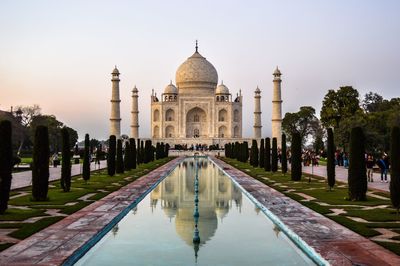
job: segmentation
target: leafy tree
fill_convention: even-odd
[[[372,112],[376,112],[380,110],[381,109],[384,102],[384,100],[382,96],[376,93],[370,92],[366,94],[365,94],[364,98],[362,102],[362,106],[365,112],[369,113]]]
[[[49,175],[49,156],[50,158],[49,142],[48,127],[40,125],[36,127],[36,131],[34,141],[34,145],[32,167],[32,196],[35,201],[43,201],[47,200],[48,189]]]
[[[131,142],[127,141],[125,143],[125,149],[124,162],[124,166],[125,170],[130,171],[132,169],[131,164],[132,159],[131,158],[131,152],[130,143]]]
[[[397,209],[397,213],[399,213],[400,205],[400,127],[396,126],[391,129],[391,152],[390,156],[391,160],[391,169],[390,192],[390,196],[393,207]]]
[[[276,172],[278,169],[278,161],[277,144],[277,138],[274,137],[272,140],[272,151],[271,156],[272,154],[271,163],[271,170],[272,172]]]
[[[349,163],[348,178],[349,196],[350,200],[366,200],[367,182],[366,170],[365,159],[365,150],[364,143],[365,139],[363,131],[361,127],[354,127],[351,132],[350,141],[350,157]]]
[[[115,135],[111,135],[109,138],[109,146],[107,160],[107,167],[108,175],[110,176],[114,176],[116,168],[116,137]]]
[[[358,91],[350,86],[344,86],[346,87],[341,87],[336,91],[330,89],[324,98],[320,114],[322,124],[327,128],[330,127],[339,127],[341,120],[347,117],[350,117],[356,113],[360,109],[359,104],[359,95]]]
[[[65,127],[61,129],[62,137],[62,160],[61,183],[61,187],[65,193],[70,191],[71,181],[71,160],[70,139],[69,133],[68,129]]]
[[[282,127],[284,132],[290,135],[296,132],[300,134],[303,144],[307,139],[308,137],[313,135],[319,129],[320,125],[318,118],[315,115],[315,109],[310,106],[301,106],[299,112],[295,113],[286,113],[284,118],[282,121]]]
[[[136,158],[137,153],[136,150],[136,143],[134,138],[130,138],[129,141],[130,141],[131,157],[131,163],[132,169],[136,169],[137,165]]]
[[[301,157],[302,153],[301,144],[301,137],[299,133],[295,132],[292,136],[291,151],[292,155],[291,172],[291,179],[294,181],[300,181],[301,179],[302,172]]]
[[[283,174],[286,174],[287,172],[287,150],[286,139],[286,135],[284,134],[282,134],[282,137],[281,142],[282,140],[281,149],[281,169]]]
[[[12,125],[10,121],[6,120],[0,122],[0,214],[4,214],[4,213],[8,208],[8,203],[11,186],[12,174],[13,163],[12,144]]]
[[[259,166],[260,168],[264,168],[265,151],[264,139],[261,139],[260,142],[259,160]]]
[[[327,175],[328,185],[330,190],[334,187],[335,183],[335,151],[336,149],[334,143],[334,139],[333,132],[332,128],[328,128],[327,131],[328,135],[327,146]]]
[[[84,155],[83,158],[83,168],[82,175],[83,179],[87,182],[90,178],[90,143],[89,134],[86,134],[85,137]]]
[[[318,123],[319,125],[314,133],[315,138],[314,139],[313,147],[316,154],[319,154],[321,150],[322,152],[324,149],[324,140],[323,140],[325,136],[324,128],[322,127],[320,123]]]
[[[122,152],[122,141],[123,140],[119,139],[117,141],[117,146],[116,163],[116,172],[117,174],[124,173],[123,155]]]
[[[271,171],[271,143],[270,138],[266,138],[265,141],[265,152],[264,167],[265,171]]]
[[[98,147],[100,145],[100,141],[96,139],[92,138],[94,139],[90,139],[90,152],[92,155],[96,147]]]
[[[39,105],[35,105],[31,106],[16,106],[16,114],[17,118],[19,118],[21,125],[25,127],[29,127],[34,118],[41,115],[41,109]]]

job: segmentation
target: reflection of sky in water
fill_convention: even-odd
[[[194,189],[195,171],[193,159],[188,159],[180,165],[148,195],[134,209],[79,261],[77,265],[228,265],[307,265],[312,263],[301,254],[257,207],[213,164],[202,158],[199,162],[199,216],[198,227],[200,234],[200,246],[193,245],[193,235],[195,224],[193,216],[194,210]],[[198,253],[197,263],[194,255]]]

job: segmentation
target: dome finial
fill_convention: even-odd
[[[195,51],[198,52],[198,40],[196,40]]]

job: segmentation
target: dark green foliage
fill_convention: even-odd
[[[253,139],[250,153],[250,164],[254,167],[258,167],[259,162],[258,161],[258,152],[259,154],[258,148],[257,141]]]
[[[298,132],[294,132],[292,135],[292,140],[291,151],[292,155],[291,172],[291,179],[294,181],[300,181],[301,179],[302,172],[301,157],[302,156],[301,143],[302,142],[300,134]]]
[[[240,157],[241,153],[241,147],[239,143],[240,142],[235,142],[234,147],[234,151],[233,149],[234,154],[232,155],[233,157],[231,158],[234,158],[240,161],[241,155]]]
[[[327,144],[327,175],[328,185],[331,191],[335,184],[335,150],[336,150],[334,142],[334,137],[332,128],[328,128],[327,131],[328,135]]]
[[[286,135],[284,134],[282,134],[281,153],[281,169],[283,174],[286,174],[287,172],[288,167],[287,166],[287,152]]]
[[[83,158],[83,165],[82,176],[85,181],[88,181],[90,178],[90,141],[89,134],[86,134],[85,137],[84,155]]]
[[[162,158],[163,154],[162,148],[160,143],[158,141],[156,144],[156,158],[157,160],[161,158]]]
[[[140,145],[140,149],[141,163],[144,163],[145,155],[144,141],[142,140],[141,139]]]
[[[259,158],[259,166],[260,168],[264,168],[265,150],[264,139],[261,139],[260,143]]]
[[[119,139],[117,141],[117,146],[116,163],[116,173],[119,174],[124,173],[123,153],[122,150],[122,141],[123,140]]]
[[[43,201],[47,200],[48,187],[49,179],[49,159],[50,153],[49,146],[49,142],[48,127],[40,125],[36,127],[34,142],[33,158],[32,167],[32,196],[35,201]]]
[[[71,181],[71,157],[70,142],[69,130],[65,127],[61,129],[62,139],[62,162],[61,183],[61,187],[65,193],[70,191]]]
[[[264,163],[264,167],[265,171],[271,171],[271,143],[270,138],[266,138],[265,141],[265,150],[264,157],[265,155]]]
[[[350,157],[349,163],[348,178],[349,196],[350,200],[366,200],[367,182],[366,170],[365,159],[365,139],[363,131],[361,127],[354,127],[351,132],[350,139]]]
[[[131,153],[130,144],[131,143],[127,142],[125,144],[125,149],[124,162],[124,166],[125,170],[130,171],[132,169],[131,164]]]
[[[399,211],[400,207],[400,129],[397,125],[391,129],[391,146],[390,151],[391,165],[390,196],[393,207]]]
[[[0,122],[0,214],[4,214],[8,207],[8,203],[12,177],[13,160],[12,149],[12,125],[9,120],[5,120]]]
[[[244,162],[247,162],[249,158],[249,151],[248,142],[246,141],[243,142],[244,150],[243,148],[244,152]]]
[[[115,135],[111,135],[109,138],[109,144],[107,160],[107,171],[109,176],[114,176],[116,168],[116,137]]]
[[[131,165],[132,169],[136,169],[137,163],[136,159],[137,161],[136,155],[137,157],[136,147],[136,143],[134,138],[130,138],[130,142],[131,156]]]
[[[169,152],[170,146],[168,143],[165,145],[165,151],[164,156],[167,157],[169,156]]]
[[[151,140],[147,140],[145,141],[144,154],[144,163],[149,163],[152,159],[154,153],[153,151],[152,144]]]
[[[141,148],[141,143],[142,143],[140,139],[138,139],[137,142],[137,147],[136,145],[137,151],[137,163],[138,165],[142,163]]]
[[[271,164],[271,170],[272,172],[276,172],[278,169],[278,158],[277,143],[277,139],[275,138],[273,138],[272,141]]]

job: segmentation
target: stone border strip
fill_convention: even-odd
[[[18,265],[22,266],[29,265],[59,265],[64,264],[68,265],[72,264],[86,252],[116,224],[129,210],[135,206],[185,158],[179,157],[150,172],[129,184],[71,215],[33,235],[25,239],[0,253],[0,265]]]
[[[400,257],[369,240],[342,226],[318,213],[317,213],[264,184],[243,172],[224,162],[212,156],[211,160],[244,189],[261,205],[262,209],[270,212],[280,220],[283,224],[287,228],[296,235],[329,263],[333,265],[400,265]]]

